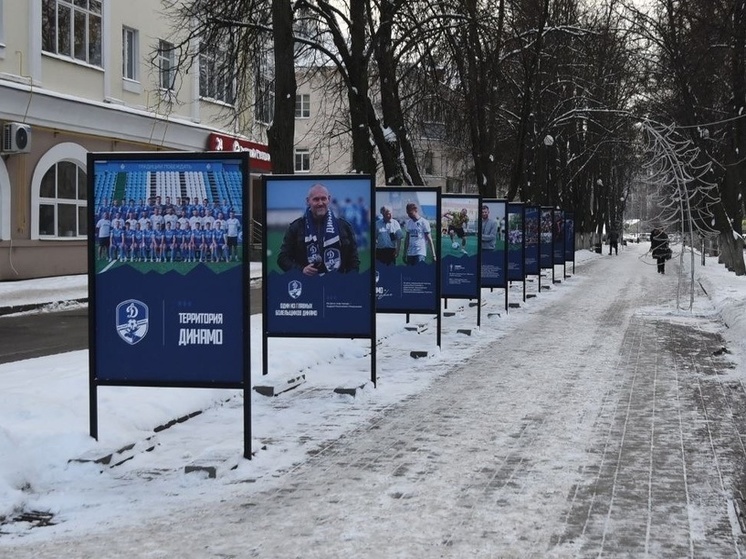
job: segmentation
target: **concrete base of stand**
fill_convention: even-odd
[[[428,356],[428,352],[426,351],[410,351],[410,356],[415,359],[423,358]]]
[[[212,479],[216,479],[219,474],[224,474],[237,468],[239,460],[235,457],[225,458],[227,457],[214,456],[216,457],[207,457],[196,460],[184,467],[184,474],[197,473],[202,473],[207,474],[207,478]]]
[[[471,329],[457,329],[456,333],[457,332],[459,334],[463,334],[471,337],[472,331]]]
[[[305,374],[297,374],[289,377],[281,378],[276,378],[270,379],[263,384],[254,386],[253,389],[258,393],[265,396],[272,397],[296,388],[305,382]]]
[[[350,387],[337,387],[332,391],[336,394],[352,396],[353,398],[359,395],[371,384],[366,382],[356,386]]]
[[[132,459],[138,454],[154,450],[159,444],[157,435],[152,435],[146,439],[137,443],[132,443],[116,449],[95,449],[77,458],[73,458],[68,462],[87,463],[94,463],[98,465],[102,471],[107,468],[114,468]]]

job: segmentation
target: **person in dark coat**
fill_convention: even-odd
[[[651,251],[653,258],[655,258],[657,262],[657,272],[665,275],[665,262],[669,256],[669,245],[668,236],[662,228],[655,227],[651,232]]]
[[[619,234],[615,231],[612,230],[608,235],[609,249],[609,255],[613,254],[612,253],[612,249],[618,256],[618,250]]]
[[[304,275],[311,276],[322,275],[329,272],[347,273],[359,271],[360,263],[355,235],[351,224],[344,219],[336,216],[330,207],[331,197],[327,188],[321,184],[315,184],[310,188],[306,200],[307,208],[303,216],[293,221],[286,230],[277,260],[279,266],[284,272],[293,269],[301,270]]]

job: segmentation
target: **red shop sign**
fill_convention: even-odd
[[[217,133],[211,133],[208,138],[208,151],[249,151],[251,172],[255,171],[272,172],[271,158],[266,145],[261,144]]]

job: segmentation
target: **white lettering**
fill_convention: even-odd
[[[223,313],[178,313],[179,317],[179,322],[182,324],[195,324],[218,325],[223,325]]]
[[[214,329],[182,328],[179,332],[178,346],[195,345],[223,345],[223,329]]]

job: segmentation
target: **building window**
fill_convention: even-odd
[[[236,66],[230,63],[230,58],[226,52],[216,49],[207,49],[200,56],[200,96],[222,102],[231,105],[235,103],[235,91],[233,74],[230,69]]]
[[[310,94],[296,94],[295,115],[296,118],[310,118]]]
[[[87,181],[85,171],[73,162],[61,161],[52,166],[44,175],[41,182],[39,204],[39,237],[75,238],[74,237],[87,237]]]
[[[310,153],[308,149],[295,149],[295,172],[310,172]]]
[[[446,178],[446,193],[464,193],[463,181],[461,179],[451,178]]]
[[[137,30],[126,27],[122,28],[122,74],[124,78],[135,81],[139,81],[139,34]]]
[[[274,85],[273,80],[263,76],[259,76],[256,82],[255,101],[255,116],[257,121],[261,123],[269,124],[273,121],[274,107]]]
[[[423,159],[423,170],[425,175],[434,175],[435,168],[434,163],[434,156],[432,151],[428,150],[425,154]]]
[[[158,64],[159,80],[159,87],[164,90],[173,90],[175,82],[175,48],[173,44],[160,39],[159,43],[157,60]]]
[[[255,63],[254,98],[255,119],[260,123],[267,124],[271,124],[274,116],[274,78],[273,55],[272,49],[268,47],[266,51],[256,57]]]
[[[67,57],[96,66],[102,67],[102,0],[42,0],[42,47],[44,51]]]
[[[446,132],[444,112],[444,107],[442,102],[436,98],[428,98],[423,101],[422,108],[422,112],[421,133],[423,138],[442,140],[446,139]]]

